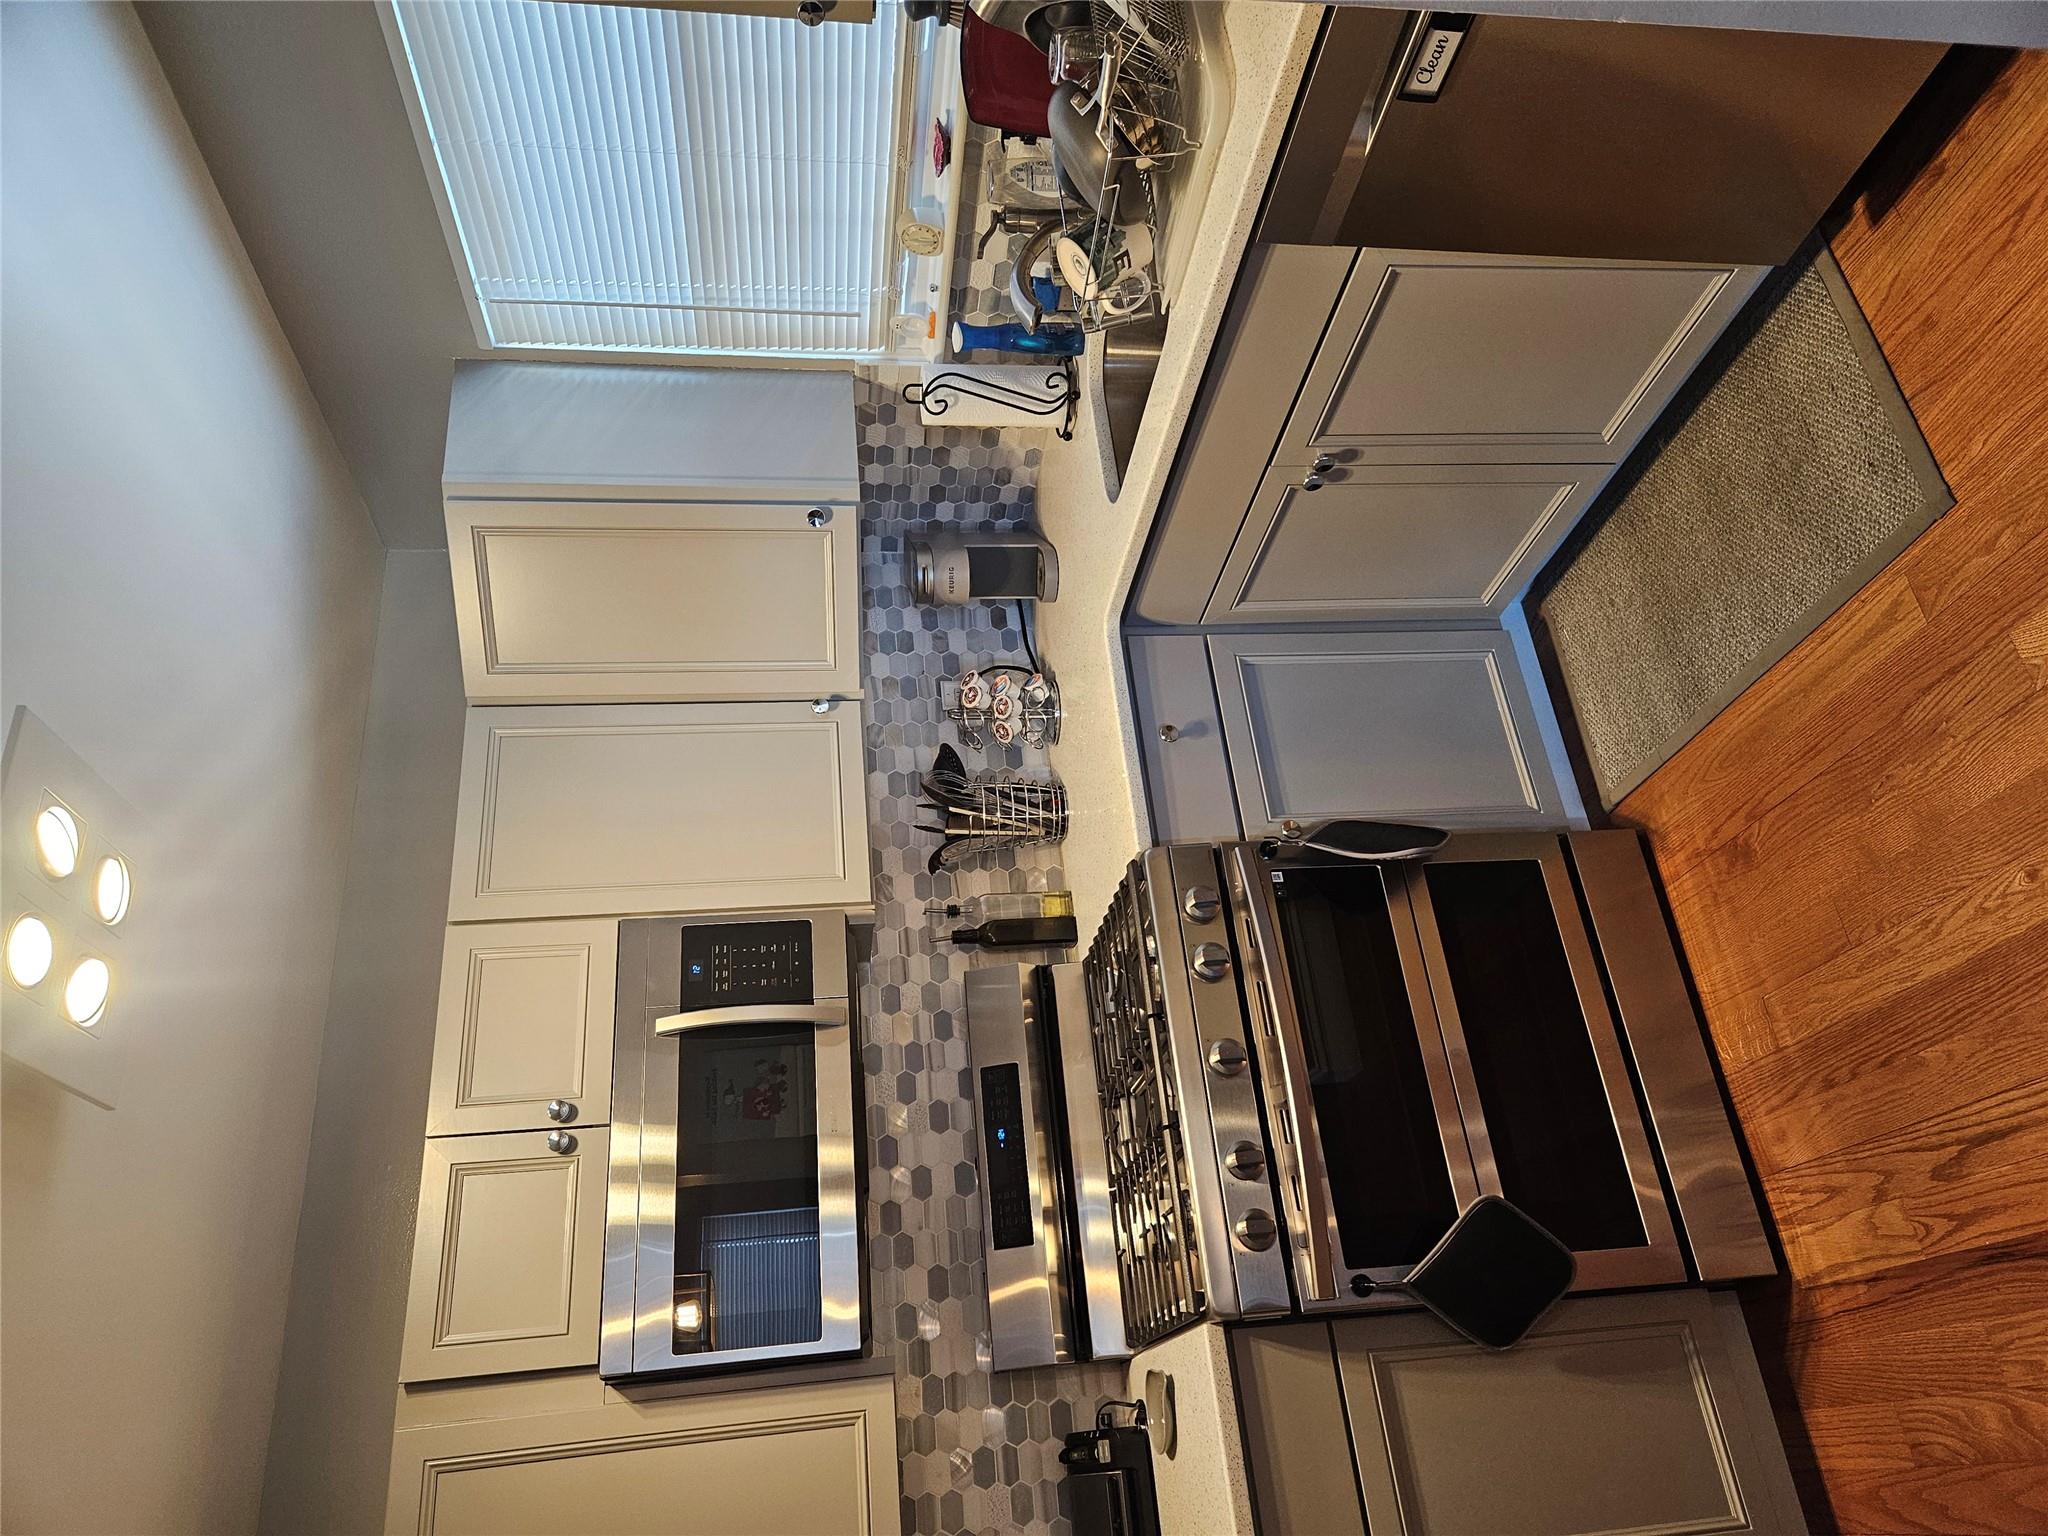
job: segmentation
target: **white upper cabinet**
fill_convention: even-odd
[[[425,1144],[401,1369],[404,1382],[594,1365],[597,1353],[609,1146],[606,1129],[564,1129],[551,1132],[429,1138]]]
[[[859,694],[858,479],[851,377],[842,373],[502,363],[458,365],[443,472],[444,504],[467,695],[477,703],[811,699]]]
[[[858,905],[871,902],[859,701],[827,699],[822,710],[810,703],[599,705],[470,709],[466,729],[449,913],[451,921]]]
[[[446,936],[427,1126],[432,1136],[603,1124],[608,1120],[618,923],[607,918],[450,926]]]
[[[858,508],[824,503],[449,500],[445,506],[467,695],[477,702],[534,703],[590,700],[785,699],[856,695],[859,691]]]
[[[851,374],[840,370],[713,368],[500,362],[456,363],[443,471],[443,494],[450,497],[516,496],[686,500],[857,501],[859,488]]]

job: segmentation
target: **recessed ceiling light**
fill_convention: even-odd
[[[64,994],[64,1011],[73,1023],[88,1028],[96,1024],[104,1013],[110,988],[110,971],[105,961],[95,957],[86,957],[76,966],[66,984]]]
[[[48,975],[53,960],[54,944],[50,929],[41,918],[33,914],[23,914],[9,929],[5,944],[5,962],[10,977],[23,988],[33,988]]]
[[[67,809],[60,805],[49,805],[40,812],[35,823],[35,832],[38,854],[45,870],[56,879],[67,878],[77,867],[82,840],[77,821]]]
[[[94,910],[102,922],[110,926],[118,924],[127,915],[132,893],[132,877],[125,860],[117,855],[108,855],[100,861],[95,875],[93,899]]]

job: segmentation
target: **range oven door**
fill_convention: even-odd
[[[1455,836],[1432,858],[1400,867],[1481,1184],[1513,1201],[1572,1249],[1577,1257],[1579,1290],[1684,1282],[1687,1269],[1593,946],[1588,936],[1561,839],[1548,833]]]
[[[808,1000],[684,1008],[681,932],[692,919],[622,922],[600,1367],[606,1377],[719,1368],[857,1351],[862,1343],[862,1278],[857,1223],[855,1065],[849,1000],[844,994]],[[844,916],[714,920],[736,933],[812,927],[811,957],[824,987],[845,976]]]
[[[1505,1194],[1575,1250],[1579,1290],[1685,1281],[1685,1263],[1559,840],[1547,834],[1457,835],[1429,859],[1398,863],[1263,861],[1255,845],[1232,845],[1230,874],[1299,1298],[1306,1309],[1357,1304],[1354,1283],[1399,1281],[1479,1194]]]
[[[1270,1137],[1285,1213],[1297,1297],[1305,1308],[1357,1305],[1353,1283],[1399,1281],[1434,1245],[1466,1206],[1489,1189],[1469,1152],[1454,1075],[1434,1011],[1429,981],[1400,866],[1352,861],[1266,863],[1249,843],[1225,850]]]

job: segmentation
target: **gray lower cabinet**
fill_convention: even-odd
[[[1360,252],[1273,456],[1275,465],[1307,465],[1326,455],[1340,462],[1614,462],[1622,456],[1682,382],[1762,276],[1763,268],[1710,264],[1590,261],[1450,252],[1367,249]]]
[[[1457,826],[1513,827],[1561,824],[1565,817],[1510,637],[1500,630],[1409,632],[1218,634],[1207,637],[1227,744],[1231,779],[1244,835],[1260,836],[1291,820],[1307,825],[1333,817],[1359,816]]]
[[[1410,1536],[1643,1536],[1649,1533],[1792,1533],[1806,1529],[1738,1305],[1731,1295],[1692,1289],[1571,1300],[1559,1305],[1522,1344],[1506,1352],[1485,1351],[1421,1312],[1238,1331],[1231,1342],[1260,1523],[1264,1530]]]
[[[1126,641],[1153,834],[1158,841],[1235,839],[1240,833],[1221,716],[1217,707],[1205,637],[1198,633],[1127,633]]]
[[[1322,472],[1276,467],[1267,474],[1250,506],[1203,617],[1207,623],[1332,622],[1408,619],[1492,622],[1528,585],[1613,472],[1610,465],[1488,465],[1434,466],[1340,465]]]

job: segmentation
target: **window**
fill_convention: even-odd
[[[907,24],[894,0],[878,4],[873,22],[803,26],[791,18],[532,0],[393,0],[405,68],[445,190],[459,266],[466,266],[480,338],[489,347],[790,356],[859,356],[887,351],[895,299],[891,284]]]

